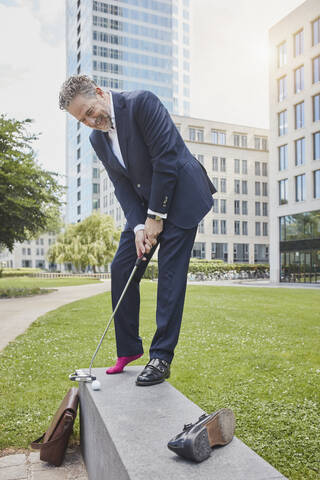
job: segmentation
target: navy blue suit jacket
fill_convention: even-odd
[[[124,162],[127,168],[122,167],[112,150],[108,135],[101,131],[95,129],[90,136],[90,141],[98,157],[106,169],[115,189],[115,194],[123,210],[129,226],[132,230],[136,225],[145,223],[147,208],[160,213],[167,213],[167,218],[175,225],[182,228],[191,228],[197,225],[213,204],[212,195],[216,190],[207,175],[205,170],[195,157],[190,153],[171,118],[168,112],[156,95],[148,91],[112,92],[118,139]]]

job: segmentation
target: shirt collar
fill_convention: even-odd
[[[110,103],[111,117],[113,128],[114,129],[116,130],[116,126],[115,117],[113,101],[112,94],[110,90],[109,93]]]

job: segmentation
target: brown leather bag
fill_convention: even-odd
[[[68,443],[69,438],[72,431],[74,422],[77,414],[78,400],[78,388],[72,387],[68,392],[64,398],[59,408],[55,414],[51,424],[47,431],[40,437],[30,444],[33,449],[40,449],[40,459],[56,466],[60,466],[63,460]]]

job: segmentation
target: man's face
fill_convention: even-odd
[[[96,95],[92,97],[87,97],[79,94],[71,102],[67,111],[79,121],[92,128],[103,131],[109,131],[112,126],[111,113],[109,95],[105,93],[98,87],[96,90]]]

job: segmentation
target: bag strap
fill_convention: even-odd
[[[31,447],[35,449],[41,449],[41,447],[45,447],[48,446],[53,445],[59,441],[71,428],[72,431],[74,419],[72,415],[68,415],[69,422],[65,430],[52,440],[50,440],[44,443],[40,443],[43,439],[45,435],[45,433],[40,437],[33,442],[31,443]]]
[[[33,449],[40,449],[42,445],[40,442],[42,441],[45,435],[45,432],[42,436],[32,442],[30,445]]]

